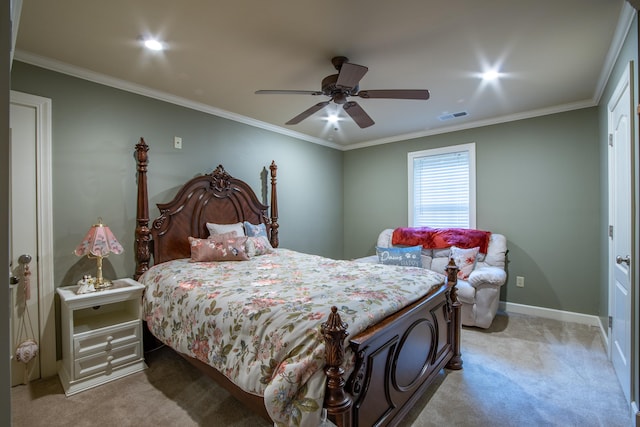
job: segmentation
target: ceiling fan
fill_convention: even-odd
[[[403,99],[426,100],[430,97],[429,90],[423,89],[359,90],[359,82],[369,69],[365,66],[349,63],[347,58],[343,56],[332,57],[332,63],[339,73],[327,76],[322,80],[321,91],[289,90],[257,90],[255,94],[285,94],[322,95],[330,97],[327,101],[319,102],[288,121],[286,125],[295,125],[330,104],[331,101],[343,106],[344,111],[351,117],[360,128],[367,128],[375,123],[359,104],[354,101],[349,101],[347,97],[356,96],[366,99],[384,98],[389,99]]]

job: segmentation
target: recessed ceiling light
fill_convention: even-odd
[[[144,43],[145,47],[151,50],[158,51],[160,51],[164,49],[164,44],[159,41],[155,39],[148,39],[144,41]]]
[[[492,70],[485,71],[485,72],[481,74],[482,79],[486,81],[492,81],[498,79],[502,74],[493,68]]]

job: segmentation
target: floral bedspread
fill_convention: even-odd
[[[277,426],[318,426],[325,388],[324,361],[324,346],[319,325],[327,320],[332,304],[337,306],[343,322],[348,323],[348,331],[351,337],[423,295],[433,286],[443,282],[444,276],[424,269],[334,260],[284,249],[276,249],[273,253],[255,257],[243,262],[191,262],[187,259],[170,261],[152,267],[139,280],[147,286],[144,299],[144,314],[152,333],[163,342],[177,351],[194,357],[216,368],[246,392],[262,396],[269,414]],[[354,358],[348,354],[345,358],[345,370],[350,373]]]

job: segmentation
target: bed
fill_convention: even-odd
[[[443,368],[455,370],[463,368],[460,350],[461,308],[456,296],[456,266],[452,263],[443,274],[431,273],[416,267],[397,267],[330,259],[280,248],[277,197],[277,165],[270,164],[270,206],[263,204],[247,183],[230,175],[220,165],[211,173],[190,179],[169,203],[158,204],[159,216],[150,221],[147,188],[148,146],[142,138],[135,148],[137,167],[137,211],[135,235],[136,278],[146,286],[143,304],[147,326],[153,335],[221,385],[248,407],[276,425],[317,426],[325,413],[339,427],[397,425]],[[246,222],[262,229],[268,240],[268,247],[243,257],[243,261],[193,261],[192,246],[209,241],[211,224],[227,225]],[[224,241],[244,242],[249,248],[250,237],[234,237]]]

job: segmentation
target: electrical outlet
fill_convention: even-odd
[[[182,138],[180,137],[175,136],[174,139],[174,148],[177,149],[182,149]]]
[[[524,277],[522,276],[517,276],[516,279],[516,286],[519,287],[523,288],[524,286]]]

